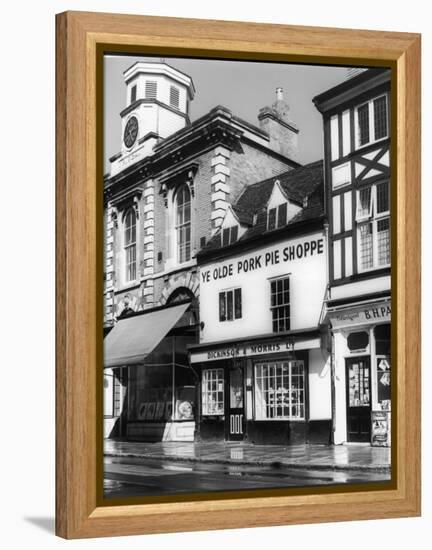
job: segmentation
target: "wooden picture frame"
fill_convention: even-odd
[[[73,538],[124,535],[413,516],[420,515],[420,36],[416,34],[184,19],[77,12],[67,12],[57,15],[57,98],[56,205],[57,303],[56,402],[56,532],[60,537]],[[314,492],[300,491],[290,495],[209,498],[140,504],[100,505],[100,442],[102,438],[97,406],[101,401],[101,391],[97,383],[98,367],[102,360],[101,311],[102,233],[97,221],[101,219],[102,202],[98,198],[102,183],[102,168],[97,162],[97,147],[101,146],[101,110],[97,100],[98,55],[109,50],[119,52],[136,52],[233,59],[250,59],[348,65],[388,66],[392,68],[392,92],[395,99],[392,145],[393,163],[393,189],[397,189],[393,219],[393,294],[396,332],[393,349],[396,359],[397,395],[396,424],[392,452],[393,484],[389,490],[358,489],[335,492],[330,488]]]

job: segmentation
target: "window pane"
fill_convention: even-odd
[[[227,301],[227,320],[232,320],[233,318],[233,291],[230,291],[226,293]]]
[[[137,87],[136,85],[131,88],[131,103],[135,102],[136,101],[136,97]]]
[[[361,269],[365,269],[373,267],[373,247],[372,230],[372,226],[371,222],[366,224],[362,224],[359,229],[360,235],[360,265]]]
[[[358,197],[357,215],[362,218],[367,217],[371,215],[371,207],[372,187],[368,187],[359,190]]]
[[[387,106],[386,95],[374,100],[374,115],[375,137],[376,140],[386,137],[388,132],[387,127]]]
[[[377,202],[377,213],[389,212],[389,183],[385,182],[376,186]]]
[[[287,222],[287,203],[284,203],[278,206],[278,220],[277,227],[283,227]]]
[[[358,137],[359,141],[359,145],[363,145],[369,142],[369,106],[370,105],[366,104],[358,108],[358,129],[359,133]]]
[[[270,209],[268,213],[268,230],[272,230],[275,228],[276,220],[276,209],[274,208],[272,209]]]
[[[235,299],[235,318],[238,319],[242,317],[242,306],[241,293],[241,289],[237,288],[239,289],[235,289],[234,293]]]
[[[385,218],[377,221],[377,230],[378,252],[378,265],[386,265],[390,263],[390,231],[389,218]]]
[[[229,243],[229,238],[230,228],[224,228],[222,234],[222,245],[223,247],[228,245]]]
[[[237,241],[238,235],[238,226],[236,225],[232,227],[231,228],[231,237],[230,242],[233,243]]]
[[[219,319],[221,322],[226,320],[226,316],[225,299],[225,294],[226,293],[222,292],[220,293],[219,294]]]

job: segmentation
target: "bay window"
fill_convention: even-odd
[[[389,211],[390,207],[389,186],[389,182],[383,182],[357,190],[357,211],[356,215],[357,227],[358,257],[358,263],[359,271],[363,271],[390,265],[390,224]]]
[[[305,420],[305,382],[304,361],[275,361],[255,364],[255,420]]]

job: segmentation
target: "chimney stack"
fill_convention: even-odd
[[[283,99],[283,87],[276,87],[276,100],[271,107],[268,106],[260,109],[258,117],[260,128],[268,134],[270,140],[269,147],[275,151],[285,156],[294,161],[298,161],[298,136],[299,130],[297,126],[290,120],[289,115],[290,108],[288,103]]]

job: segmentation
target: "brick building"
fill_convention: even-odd
[[[194,418],[196,376],[188,364],[186,346],[198,341],[199,317],[199,283],[196,254],[220,228],[228,209],[249,185],[297,167],[297,138],[299,130],[289,118],[289,108],[278,88],[274,105],[260,109],[257,126],[239,118],[223,106],[218,106],[191,124],[189,117],[189,106],[195,95],[195,88],[189,76],[164,63],[137,62],[124,72],[126,104],[120,115],[122,122],[122,149],[110,159],[111,168],[104,181],[105,265],[105,297],[104,327],[107,335],[105,349],[105,434],[122,434],[131,439],[193,439],[195,427]]]

